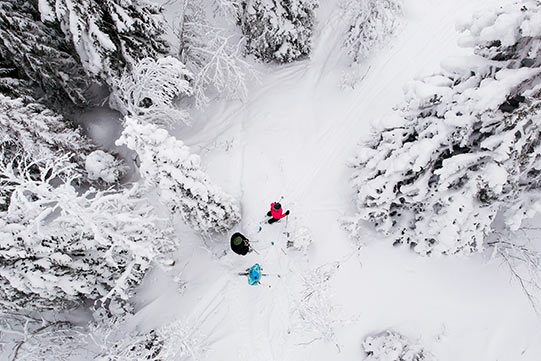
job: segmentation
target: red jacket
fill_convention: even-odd
[[[283,214],[283,210],[281,207],[278,211],[274,210],[274,207],[275,203],[273,202],[270,207],[271,207],[271,214],[274,219],[281,219],[287,216],[286,214]]]

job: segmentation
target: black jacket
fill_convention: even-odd
[[[246,255],[250,250],[249,242],[247,238],[243,235],[242,234],[237,232],[231,236],[231,249],[236,253],[240,255]],[[243,241],[240,245],[236,245],[233,243],[233,239],[237,237],[242,237]]]

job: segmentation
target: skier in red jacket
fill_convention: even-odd
[[[272,217],[272,218],[268,220],[268,223],[271,224],[276,222],[285,217],[289,215],[289,210],[287,210],[284,214],[280,203],[278,202],[272,202],[270,206],[271,208],[269,212],[268,211],[267,216]]]

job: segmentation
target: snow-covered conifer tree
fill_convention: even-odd
[[[182,96],[188,96],[193,93],[189,81],[192,75],[178,59],[169,56],[155,60],[151,58],[142,59],[129,70],[125,70],[121,78],[113,80],[113,90],[110,101],[110,105],[125,115],[143,118],[148,122],[170,126],[178,121],[190,125],[188,112],[178,108],[173,104],[173,100]]]
[[[50,159],[63,155],[70,154],[68,161],[83,168],[86,155],[95,149],[89,140],[77,130],[69,127],[67,122],[59,115],[41,105],[33,103],[25,104],[22,99],[12,99],[0,94],[0,145],[2,152],[2,157],[12,158],[22,149],[30,159],[38,160],[46,158]]]
[[[361,147],[353,163],[355,169],[354,182],[359,212],[347,226],[359,238],[362,231],[361,220],[373,221],[377,229],[394,236],[396,241],[411,244],[418,253],[467,254],[483,250],[485,238],[493,231],[493,222],[497,214],[504,214],[505,226],[512,230],[518,229],[524,219],[530,217],[541,210],[541,158],[540,137],[541,113],[541,2],[527,1],[520,4],[513,4],[488,13],[478,14],[472,20],[461,25],[463,36],[460,44],[474,48],[475,55],[447,60],[443,65],[444,70],[440,73],[417,80],[407,88],[407,106],[390,121],[385,122],[369,142]]]
[[[246,38],[246,51],[264,61],[290,62],[311,53],[311,40],[314,22],[314,11],[318,5],[318,0],[242,0],[241,29]]]
[[[396,30],[398,23],[398,18],[402,9],[402,0],[345,0],[342,5],[344,10],[344,15],[348,25],[344,46],[354,62],[360,62],[368,56],[383,43],[386,38]]]
[[[131,66],[136,64],[138,60],[148,57],[156,58],[158,55],[168,53],[168,44],[163,40],[164,26],[161,16],[161,9],[145,0],[103,0],[99,1],[83,0],[38,0],[41,17],[44,22],[56,22],[60,24],[62,30],[74,45],[85,69],[89,74],[98,75],[102,80],[109,82],[111,77],[120,76],[127,65]]]
[[[139,283],[153,260],[159,259],[161,254],[172,250],[173,244],[169,236],[170,228],[162,226],[157,218],[151,214],[151,208],[140,197],[137,187],[120,191],[99,191],[92,188],[80,194],[72,185],[79,176],[60,158],[35,162],[21,156],[0,164],[0,188],[11,195],[8,210],[0,212],[0,304],[5,309],[59,309],[79,303],[87,299],[97,300],[112,313],[122,312],[130,295],[131,288]]]
[[[166,131],[152,124],[144,124],[136,119],[127,117],[125,121],[126,128],[117,142],[118,146],[124,144],[129,148],[137,152],[141,163],[140,170],[147,183],[152,186],[156,186],[162,202],[166,204],[172,214],[178,214],[195,229],[205,234],[212,232],[220,233],[227,231],[240,221],[240,211],[234,199],[210,183],[207,176],[201,169],[199,156],[190,153],[189,148]]]
[[[4,94],[16,97],[27,95],[33,96],[37,101],[41,98],[50,103],[59,107],[65,107],[65,101],[77,105],[83,105],[87,103],[85,92],[91,84],[91,78],[86,75],[75,54],[75,49],[64,37],[59,28],[54,26],[47,26],[40,21],[37,0],[0,0],[0,62],[2,70],[0,74],[0,91]]]

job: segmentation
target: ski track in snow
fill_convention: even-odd
[[[138,319],[149,328],[177,318],[187,318],[199,323],[201,332],[208,335],[207,360],[247,361],[362,360],[361,341],[365,336],[391,328],[419,341],[441,361],[474,360],[538,361],[541,357],[541,322],[533,313],[517,285],[511,282],[505,270],[493,262],[487,263],[480,256],[464,259],[419,257],[404,249],[393,248],[386,241],[372,242],[377,236],[367,231],[367,245],[359,253],[340,225],[341,217],[355,213],[352,192],[348,184],[350,172],[346,165],[358,141],[368,136],[371,122],[378,122],[403,100],[402,86],[416,76],[436,72],[442,59],[467,52],[456,46],[455,20],[488,3],[482,0],[406,0],[403,25],[385,48],[366,62],[366,78],[354,89],[340,90],[339,80],[347,62],[339,52],[340,18],[336,2],[330,1],[320,5],[312,59],[285,65],[261,65],[263,83],[252,85],[249,97],[244,103],[223,101],[213,104],[204,112],[195,115],[193,129],[178,129],[178,136],[200,154],[211,179],[241,200],[243,221],[237,228],[248,237],[259,254],[216,256],[229,247],[229,236],[214,241],[215,251],[207,252],[195,236],[187,236],[185,229],[178,259],[193,259],[185,268],[175,267],[170,275],[159,276],[165,280],[180,271],[189,284],[183,295],[162,291],[164,282],[143,286],[140,298],[154,298],[138,311]],[[299,282],[298,272],[338,260],[342,263],[331,285],[334,301],[350,322],[336,330],[338,347],[331,342],[316,341],[303,346],[294,343],[292,308]],[[286,248],[285,226],[289,232],[306,225],[314,235],[307,266],[302,255]],[[271,226],[265,224],[261,233],[256,231],[271,202],[284,195],[283,207],[292,211],[290,219]],[[236,274],[257,262],[271,275],[263,277],[262,284],[254,287]]]

